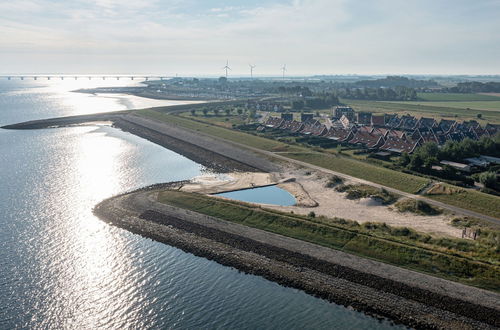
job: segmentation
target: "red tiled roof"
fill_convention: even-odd
[[[323,137],[342,142],[346,142],[350,140],[353,136],[352,131],[341,128],[337,128],[333,127],[328,130],[328,132]]]
[[[384,126],[385,124],[385,119],[384,115],[380,115],[376,116],[374,114],[371,118],[371,124],[374,126]]]
[[[375,148],[381,146],[384,142],[384,138],[380,135],[378,135],[371,133],[359,130],[354,135],[353,139],[350,140],[349,143],[354,144],[361,144],[369,148]]]
[[[404,152],[411,153],[413,152],[415,148],[421,144],[421,140],[416,140],[404,139],[398,138],[394,136],[389,136],[386,140],[384,144],[380,147],[380,149],[393,152],[402,153]]]

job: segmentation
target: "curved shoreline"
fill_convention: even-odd
[[[395,321],[415,328],[470,329],[486,329],[500,327],[500,310],[498,294],[467,286],[358,257],[275,234],[236,224],[155,202],[156,188],[147,188],[108,199],[95,206],[95,214],[105,221],[138,234],[178,247],[185,251],[252,274],[259,275],[283,285],[300,289],[315,296],[371,314],[387,317]],[[423,283],[413,283],[412,279],[420,279]]]

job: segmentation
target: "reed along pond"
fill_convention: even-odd
[[[143,139],[108,126],[82,126],[78,127],[37,130],[13,131],[0,129],[0,168],[2,180],[0,187],[0,227],[0,261],[0,328],[221,328],[346,329],[383,329],[396,327],[389,323],[266,280],[260,277],[249,275],[104,223],[92,214],[92,208],[103,199],[150,184],[187,179],[203,174],[207,170],[186,158]],[[71,93],[75,88],[94,87],[83,81],[0,81],[0,125],[29,120],[102,111],[122,110],[133,107],[136,97],[121,96],[113,98]],[[295,202],[287,196],[276,198],[276,188],[269,188],[273,197],[256,190],[267,200],[285,204]]]

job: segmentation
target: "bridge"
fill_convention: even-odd
[[[150,75],[57,75],[53,74],[47,75],[43,75],[29,74],[27,75],[0,75],[0,79],[15,80],[37,80],[41,79],[50,80],[54,79],[61,80],[69,79],[76,80],[82,79],[91,80],[107,80],[105,79],[112,80],[110,79],[117,80],[123,79],[134,80],[141,80],[145,81],[152,80],[164,80],[173,78],[172,76]]]

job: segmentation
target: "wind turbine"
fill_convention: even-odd
[[[281,69],[282,71],[282,79],[284,80],[285,77],[286,65],[285,63]]]
[[[251,76],[252,80],[253,78],[253,70],[256,66],[257,65],[253,65],[249,64]]]
[[[228,65],[228,61],[227,59],[226,64],[223,68],[225,71],[225,76],[227,80],[228,74],[228,70],[232,70],[231,69]]]

